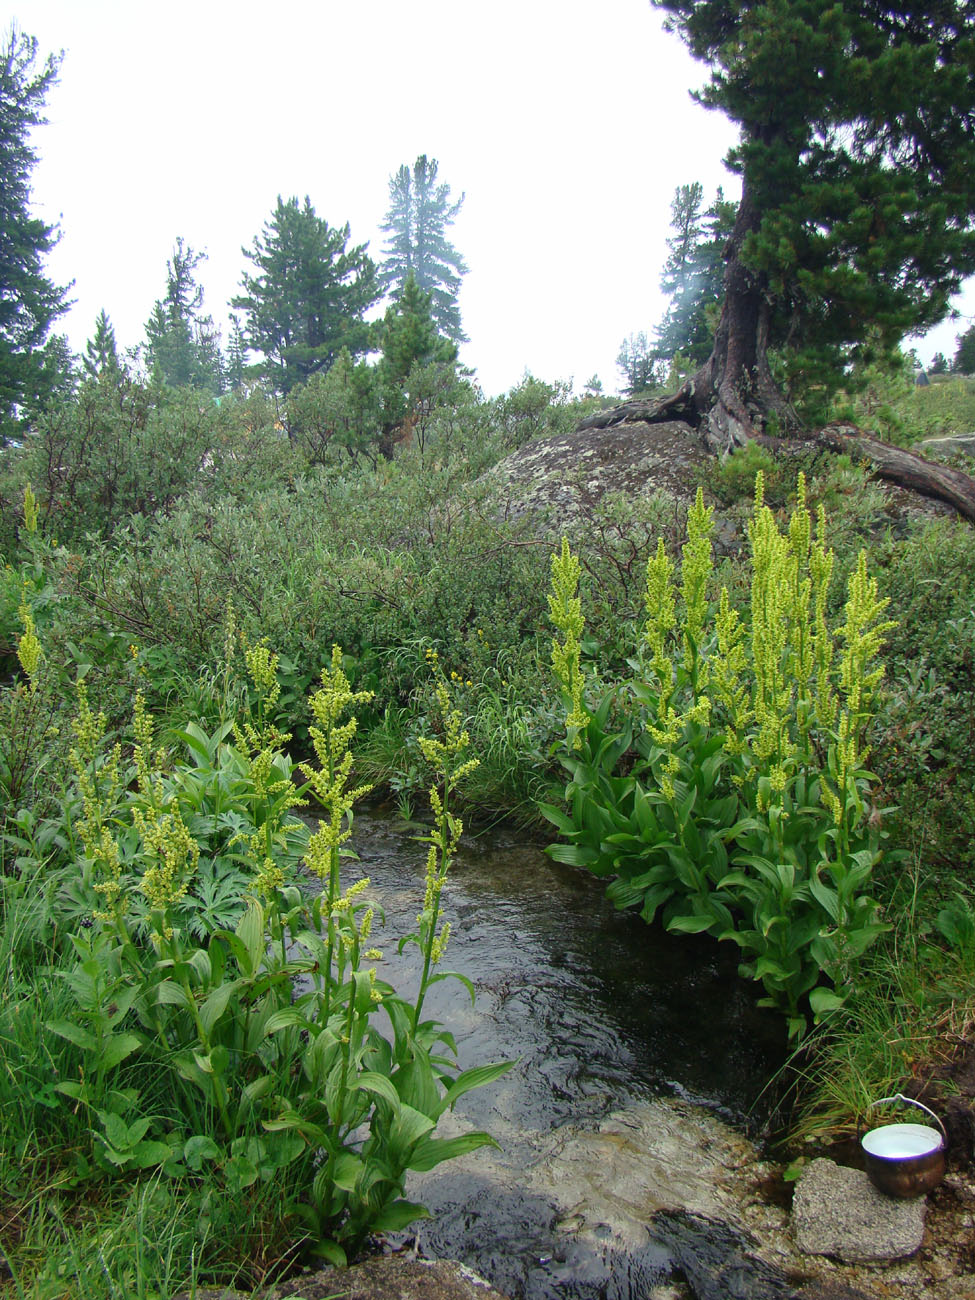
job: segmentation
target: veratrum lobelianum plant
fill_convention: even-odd
[[[475,760],[464,757],[468,742],[444,684],[438,692],[440,739],[425,739],[434,815],[424,904],[417,935],[423,970],[415,1002],[406,1002],[378,974],[366,877],[344,887],[340,869],[351,834],[354,803],[369,787],[350,788],[355,707],[371,695],[351,688],[338,646],[311,701],[314,762],[300,765],[305,782],[296,788],[292,764],[282,747],[290,738],[273,726],[277,659],[264,645],[246,648],[254,711],[208,736],[192,722],[181,733],[191,761],[172,764],[154,743],[152,719],[137,698],[131,770],[123,768],[121,747],[106,744],[104,717],[93,712],[80,682],[71,759],[79,792],[78,863],[65,874],[68,912],[89,903],[90,918],[69,933],[71,959],[53,976],[69,990],[71,1013],[49,1021],[47,1031],[76,1048],[77,1070],[55,1089],[90,1124],[91,1150],[79,1166],[88,1177],[154,1168],[171,1177],[215,1176],[233,1196],[259,1182],[280,1181],[312,1252],[343,1263],[371,1233],[398,1229],[427,1211],[403,1197],[406,1175],[494,1142],[485,1132],[436,1138],[437,1121],[466,1091],[499,1078],[510,1062],[459,1070],[451,1036],[438,1022],[420,1018],[426,990],[435,981],[446,940],[439,899],[462,826],[450,810],[451,796]],[[237,894],[219,901],[237,923],[216,925],[206,906],[187,907],[205,861],[212,879],[230,881]],[[314,833],[291,812],[308,794],[324,809]],[[303,857],[317,885],[312,894],[296,868]]]
[[[868,801],[872,776],[866,769],[872,698],[883,673],[877,659],[889,621],[862,551],[851,579],[842,624],[830,630],[826,614],[833,564],[822,507],[813,532],[803,475],[798,478],[796,507],[783,533],[766,505],[759,472],[749,530],[752,578],[750,609],[743,622],[723,588],[715,605],[710,602],[712,512],[699,492],[689,515],[678,589],[662,540],[647,566],[644,624],[629,679],[588,701],[581,646],[584,622],[578,590],[580,567],[565,541],[552,562],[553,669],[566,701],[566,737],[561,759],[570,776],[565,792],[566,808],[542,807],[565,841],[549,848],[553,856],[611,880],[606,893],[619,908],[637,907],[648,923],[659,914],[669,930],[710,934],[740,946],[742,975],[762,981],[768,1003],[784,1010],[793,1038],[806,1030],[805,998],[817,1018],[842,1004],[855,960],[885,928],[867,890],[880,850],[879,817]]]

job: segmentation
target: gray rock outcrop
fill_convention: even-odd
[[[491,470],[491,476],[509,489],[509,517],[552,514],[554,522],[568,522],[609,494],[623,493],[630,497],[649,497],[660,490],[688,503],[694,500],[696,467],[713,459],[689,425],[677,421],[659,424],[633,423],[602,430],[583,430],[530,441]]]

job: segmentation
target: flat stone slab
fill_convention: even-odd
[[[849,1263],[865,1263],[905,1258],[915,1254],[922,1244],[926,1206],[925,1197],[908,1200],[890,1198],[878,1191],[863,1172],[838,1165],[829,1159],[817,1158],[810,1163],[797,1184],[792,1211],[792,1226],[798,1248],[805,1254],[831,1256]]]

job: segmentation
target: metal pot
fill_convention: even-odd
[[[861,1144],[865,1157],[867,1174],[876,1188],[891,1197],[912,1198],[927,1193],[940,1183],[945,1173],[945,1151],[947,1135],[941,1120],[927,1106],[900,1093],[871,1103],[869,1110],[886,1103],[899,1102],[919,1107],[934,1119],[941,1132],[925,1124],[909,1123],[887,1124],[870,1130],[861,1137]]]

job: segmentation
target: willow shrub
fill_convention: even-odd
[[[470,742],[443,682],[438,690],[437,736],[422,741],[432,777],[427,883],[416,932],[400,941],[418,945],[422,967],[418,996],[409,1003],[378,976],[366,877],[343,889],[339,862],[349,856],[353,803],[368,787],[350,788],[355,717],[344,717],[371,693],[351,690],[337,646],[311,701],[313,762],[301,765],[302,785],[284,747],[291,738],[277,726],[277,658],[261,643],[245,650],[252,708],[209,735],[192,722],[180,733],[191,761],[172,763],[155,744],[152,719],[137,697],[131,765],[105,738],[106,717],[93,711],[80,682],[71,756],[77,798],[72,819],[76,850],[57,869],[41,860],[29,865],[56,884],[44,891],[69,942],[63,967],[45,977],[63,994],[45,1029],[66,1052],[51,1097],[85,1118],[91,1142],[76,1158],[81,1179],[130,1175],[149,1168],[171,1178],[214,1178],[232,1198],[256,1185],[278,1185],[312,1251],[340,1263],[373,1232],[400,1228],[426,1211],[402,1197],[407,1170],[424,1170],[493,1141],[485,1132],[438,1139],[438,1119],[464,1092],[497,1078],[509,1063],[459,1070],[449,1032],[421,1014],[427,988],[446,976],[438,969],[448,937],[439,899],[463,827],[452,808],[455,787],[477,762],[464,756]],[[292,811],[307,793],[324,810],[314,833]],[[40,663],[28,630],[20,644],[30,675]],[[318,884],[311,893],[297,870],[303,860]]]
[[[806,1030],[806,998],[816,1018],[842,1004],[855,960],[885,928],[868,890],[882,840],[879,815],[868,800],[873,776],[866,769],[873,696],[883,672],[877,662],[886,629],[885,608],[862,552],[850,580],[842,624],[829,628],[827,614],[834,559],[825,542],[826,522],[821,508],[814,531],[800,474],[795,508],[784,533],[765,504],[759,472],[750,526],[751,600],[745,620],[731,606],[726,589],[712,600],[711,514],[700,491],[689,516],[679,584],[662,541],[646,566],[645,619],[627,678],[591,700],[581,650],[585,621],[578,591],[580,564],[565,542],[552,563],[551,620],[557,632],[551,659],[568,708],[562,762],[570,775],[565,794],[567,809],[543,807],[565,841],[550,848],[552,856],[610,879],[607,894],[619,908],[637,907],[647,923],[660,916],[669,930],[713,935],[740,946],[742,975],[763,982],[766,1004],[778,1006],[788,1015],[790,1037]]]

